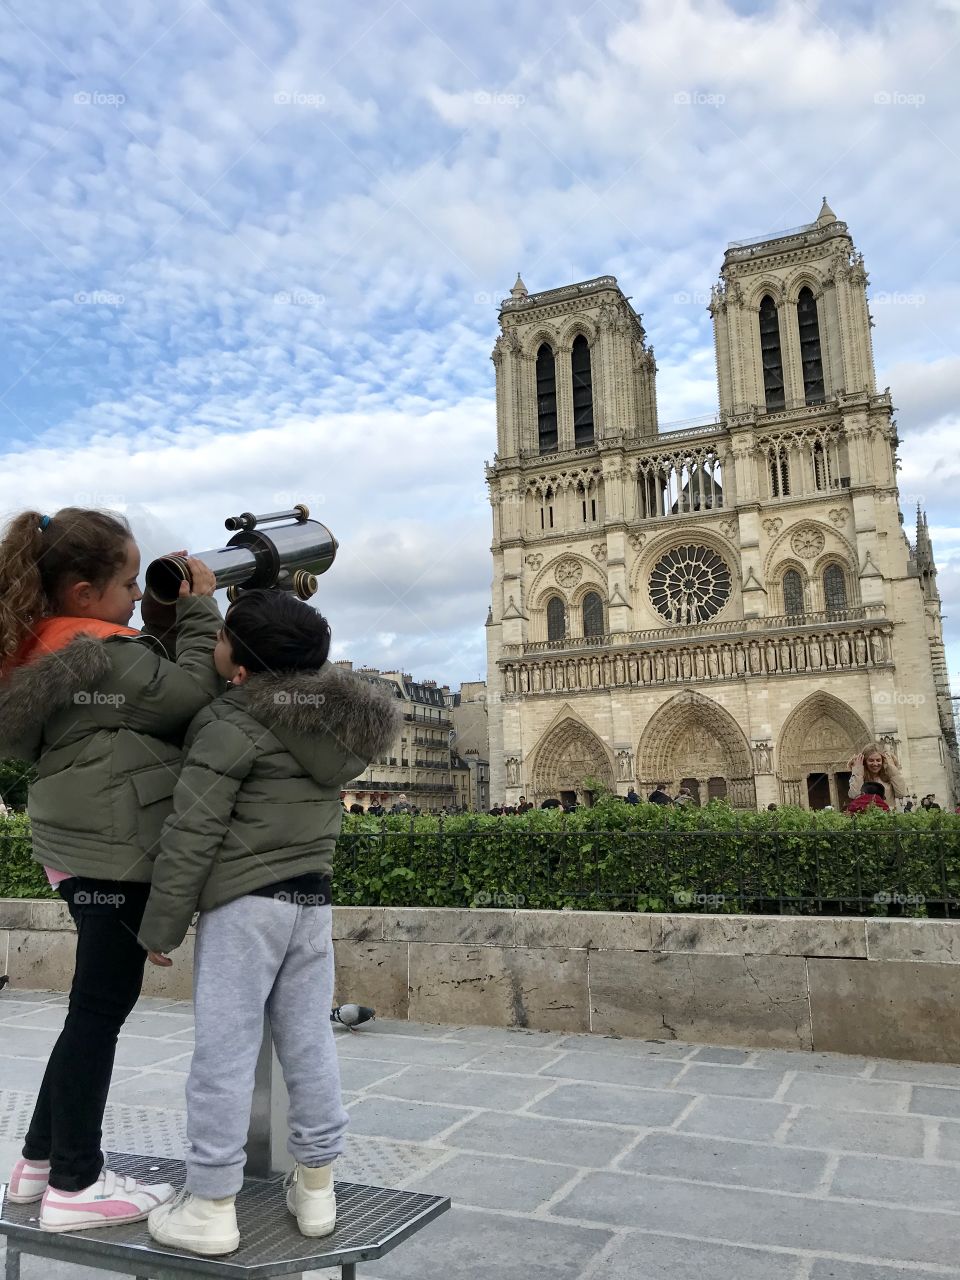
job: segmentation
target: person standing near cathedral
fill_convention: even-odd
[[[860,795],[848,803],[845,811],[850,814],[860,813],[871,807],[879,807],[882,811],[890,812],[889,806],[884,798],[883,784],[876,782],[865,782]]]
[[[906,786],[896,757],[891,753],[884,752],[880,744],[875,742],[865,747],[863,752],[849,762],[851,773],[848,792],[849,799],[853,800],[863,794],[864,783],[881,784],[888,808],[892,809],[896,808],[896,800],[907,795]]]
[[[650,803],[661,805],[670,805],[674,804],[673,798],[668,794],[667,789],[668,783],[664,781],[660,781],[657,785],[653,792],[647,797]]]

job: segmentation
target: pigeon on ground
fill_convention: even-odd
[[[9,983],[9,977],[6,975],[2,975],[0,978],[0,990]]]
[[[373,1009],[355,1004],[344,1004],[334,1008],[331,1013],[331,1021],[347,1026],[351,1030],[359,1025],[375,1018],[375,1013]]]

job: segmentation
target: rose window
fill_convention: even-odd
[[[688,624],[710,619],[718,613],[729,598],[731,589],[731,573],[726,563],[717,553],[706,547],[688,544],[668,552],[659,559],[651,572],[649,586],[651,599],[661,615],[670,623]]]

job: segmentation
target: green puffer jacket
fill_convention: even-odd
[[[141,944],[149,951],[167,952],[182,943],[195,910],[211,910],[259,888],[306,873],[330,874],[343,816],[339,790],[393,743],[400,718],[399,704],[359,677],[327,663],[320,671],[252,676],[201,711],[187,734],[184,765],[174,795],[174,812],[166,823],[140,934]]]
[[[169,814],[181,761],[183,736],[195,715],[224,689],[213,665],[213,651],[222,620],[214,598],[190,596],[178,602],[176,662],[170,661],[157,641],[147,634],[99,639],[81,635],[62,649],[15,669],[0,685],[0,755],[37,764],[38,778],[31,787],[28,801],[35,861],[72,875],[103,879],[149,882],[164,820]]]

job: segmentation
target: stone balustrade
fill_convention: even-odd
[[[709,643],[712,636],[738,636],[755,633],[765,635],[771,632],[823,626],[834,628],[838,625],[864,621],[886,622],[884,607],[880,605],[861,605],[838,609],[809,612],[801,614],[762,616],[670,625],[633,632],[614,632],[592,637],[569,635],[557,640],[527,642],[522,645],[506,645],[503,653],[508,656],[554,651],[619,647],[638,644],[658,644],[667,640],[694,640]]]
[[[518,657],[506,650],[499,664],[503,671],[505,695],[530,695],[629,686],[656,686],[680,683],[722,681],[744,677],[807,675],[828,671],[866,670],[893,666],[889,623],[835,625],[828,631],[791,629],[790,634],[776,634],[764,618],[766,635],[741,636],[703,636],[689,640],[657,640],[655,632],[634,633],[645,638],[641,642],[629,636],[603,637],[609,643],[597,654],[597,638],[564,641],[566,649],[589,645],[589,650],[577,653],[546,651],[547,646],[525,646]]]

